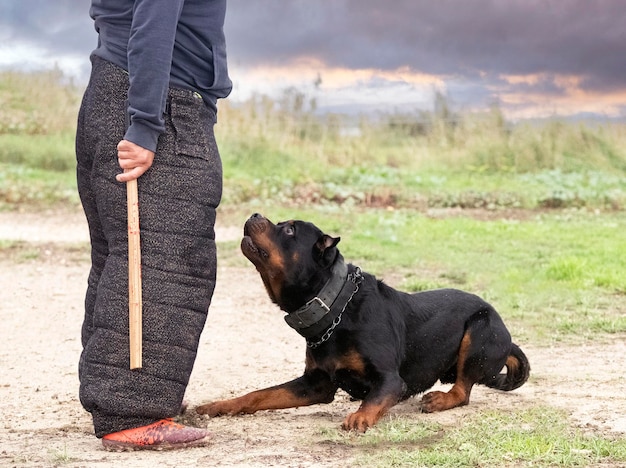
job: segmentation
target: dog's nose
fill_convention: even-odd
[[[258,213],[255,213],[251,215],[250,219],[262,218],[263,217],[262,215]]]

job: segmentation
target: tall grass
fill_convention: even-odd
[[[288,90],[282,100],[275,101],[263,96],[256,96],[241,105],[223,101],[219,114],[218,135],[225,161],[226,193],[228,201],[247,202],[257,197],[295,200],[301,203],[347,203],[373,205],[401,205],[415,208],[430,207],[495,208],[539,207],[552,208],[589,206],[605,209],[621,209],[626,200],[626,124],[608,123],[603,125],[558,121],[509,123],[497,106],[485,113],[451,113],[442,97],[436,99],[434,111],[359,117],[333,114],[318,115],[315,103],[296,91]]]
[[[221,102],[216,132],[224,164],[225,184],[224,204],[256,203],[257,199],[281,203],[336,204],[376,206],[488,208],[552,208],[588,206],[603,209],[622,209],[626,202],[626,123],[591,124],[553,120],[541,122],[508,122],[497,106],[484,113],[454,112],[443,95],[435,96],[433,109],[414,112],[355,116],[319,113],[315,100],[294,89],[287,89],[279,100],[257,94],[242,104],[227,100]],[[16,173],[14,166],[61,172],[72,172],[75,165],[73,139],[81,89],[69,82],[57,71],[27,74],[14,72],[0,73],[0,172]],[[20,179],[0,176],[0,200],[9,190],[2,183],[11,183],[10,192],[14,195],[21,190]],[[29,200],[26,193],[18,199]]]
[[[79,88],[66,79],[60,70],[52,70],[38,73],[0,72],[0,163],[54,171],[69,171],[75,168],[74,145],[73,141],[80,94]],[[7,175],[9,169],[3,169],[4,177],[0,177],[0,182],[10,179]],[[5,191],[0,184],[0,194]]]
[[[80,96],[79,88],[66,78],[60,70],[56,69],[49,71],[30,73],[8,71],[0,73],[0,135],[12,134],[17,135],[49,135],[69,133],[73,133]]]
[[[523,173],[557,169],[566,172],[594,169],[593,170],[626,172],[626,124],[608,124],[601,125],[553,120],[512,124],[506,121],[500,108],[493,106],[489,112],[452,114],[437,98],[433,112],[420,111],[413,114],[388,114],[372,116],[353,116],[333,114],[317,115],[314,100],[308,103],[302,94],[288,89],[282,100],[274,101],[264,96],[255,96],[243,104],[236,105],[228,100],[221,104],[219,130],[221,138],[228,143],[246,141],[248,150],[268,145],[285,153],[297,155],[309,173],[317,174],[328,165],[336,167],[385,165],[392,168],[417,169],[449,169]]]

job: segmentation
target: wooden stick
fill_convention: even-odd
[[[137,179],[127,181],[128,238],[128,261],[129,293],[129,334],[130,356],[130,369],[140,369],[142,366],[142,295],[141,272],[140,232],[139,221],[139,212]]]

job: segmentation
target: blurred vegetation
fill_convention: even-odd
[[[57,69],[35,73],[26,73],[7,71],[0,73],[0,135],[56,135],[73,133],[75,126],[75,119],[80,97],[80,90]]]
[[[626,124],[606,122],[602,124],[559,120],[508,122],[497,105],[484,113],[454,112],[443,94],[435,94],[432,110],[371,115],[320,114],[315,100],[296,89],[286,89],[278,100],[257,94],[243,103],[221,101],[216,132],[224,164],[225,182],[224,204],[250,204],[272,202],[295,205],[326,204],[353,206],[390,206],[416,209],[456,207],[461,208],[551,208],[584,207],[613,210],[623,208],[626,198]],[[0,72],[0,207],[12,207],[15,202],[21,203],[65,200],[74,187],[59,187],[59,174],[48,176],[41,172],[69,173],[74,171],[75,161],[73,142],[76,118],[82,90],[69,81],[57,70],[39,73]],[[24,174],[29,179],[41,177],[35,194],[32,182],[22,183]]]
[[[420,111],[413,114],[392,114],[369,116],[353,116],[333,114],[317,115],[315,102],[296,90],[285,90],[282,100],[276,101],[258,95],[239,106],[225,100],[220,109],[218,131],[224,158],[229,194],[237,202],[271,198],[302,203],[346,203],[355,205],[384,206],[486,208],[556,208],[589,206],[606,209],[621,209],[626,199],[626,123],[602,124],[553,120],[515,123],[506,122],[501,109],[495,106],[485,113],[455,113],[450,110],[444,96],[436,94],[433,111]]]

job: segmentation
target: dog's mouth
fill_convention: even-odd
[[[244,255],[254,264],[258,267],[262,264],[266,264],[270,257],[270,251],[262,247],[262,245],[271,247],[271,243],[267,237],[268,230],[273,226],[268,219],[259,214],[255,214],[248,219],[244,225],[243,234],[243,238],[241,242],[241,249]]]
[[[266,261],[269,257],[268,252],[264,250],[254,243],[250,235],[244,235],[244,236],[241,242],[241,249],[245,256],[252,262],[260,260]]]

